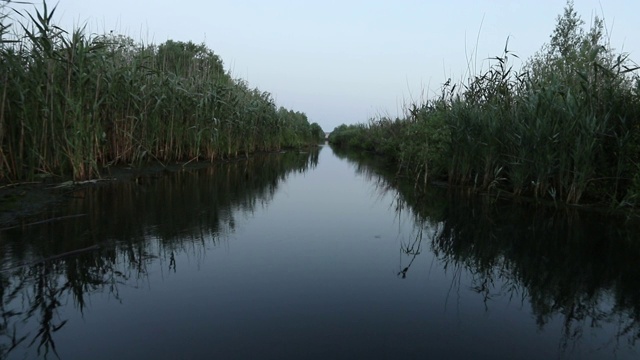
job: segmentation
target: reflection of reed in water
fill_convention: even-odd
[[[560,346],[564,352],[580,341],[586,329],[617,324],[612,344],[634,348],[640,338],[640,289],[637,285],[640,269],[637,264],[640,257],[639,228],[630,222],[597,213],[579,212],[575,210],[558,211],[550,208],[505,203],[489,198],[471,198],[457,194],[455,190],[428,189],[427,193],[416,192],[412,182],[398,181],[396,174],[365,158],[335,149],[336,153],[354,164],[356,172],[366,177],[380,194],[392,193],[395,200],[392,206],[398,214],[413,216],[417,225],[416,241],[402,247],[401,252],[409,258],[409,263],[398,272],[398,277],[406,277],[423,241],[428,241],[431,250],[446,268],[454,268],[454,283],[459,284],[461,271],[466,270],[472,277],[471,289],[483,297],[487,309],[493,298],[502,297],[529,302],[539,327],[544,328],[553,318],[563,318],[563,335]],[[430,231],[433,236],[422,237],[422,231]]]
[[[575,212],[553,212],[548,209],[534,209],[525,207],[489,205],[484,201],[473,202],[457,200],[448,207],[442,233],[431,245],[443,261],[462,265],[473,274],[475,290],[488,298],[489,293],[512,297],[519,292],[527,297],[538,324],[542,328],[558,315],[563,318],[563,339],[560,346],[563,350],[580,341],[586,328],[599,328],[608,324],[619,324],[613,343],[624,344],[623,337],[633,347],[640,336],[640,290],[634,285],[640,273],[636,265],[640,254],[639,244],[635,241],[637,229],[617,223],[616,219],[602,219],[601,215]]]
[[[280,182],[293,172],[304,172],[318,164],[318,150],[304,154],[290,153],[260,157],[202,168],[166,174],[145,182],[116,183],[82,190],[84,196],[71,198],[64,211],[71,214],[87,214],[85,216],[0,232],[0,253],[11,266],[0,272],[0,358],[8,357],[9,353],[33,351],[39,356],[56,355],[55,333],[63,328],[67,322],[60,311],[65,304],[74,304],[78,311],[85,312],[88,297],[96,293],[106,293],[118,301],[123,301],[119,290],[120,286],[137,287],[142,283],[148,284],[147,274],[150,265],[159,262],[171,271],[177,272],[176,256],[190,251],[203,254],[208,242],[218,243],[234,230],[236,213],[248,213],[272,200]],[[1,251],[7,245],[11,245],[11,251]]]
[[[4,358],[11,352],[21,347],[35,347],[37,355],[46,357],[51,353],[58,356],[55,345],[54,334],[65,326],[68,320],[61,318],[59,309],[65,304],[70,302],[74,303],[80,312],[84,312],[87,305],[87,296],[96,291],[107,292],[116,299],[119,299],[118,286],[129,279],[129,271],[119,269],[112,260],[95,252],[83,252],[38,263],[34,265],[22,267],[10,273],[6,272],[0,273],[0,294],[2,298],[2,325],[0,329],[0,335],[9,345],[0,348],[0,358]],[[26,324],[32,328],[21,329]]]
[[[404,279],[405,279],[410,268],[413,263],[417,257],[421,252],[422,239],[423,235],[423,228],[418,228],[417,233],[414,239],[410,243],[401,245],[401,250],[402,254],[406,255],[410,259],[408,263],[403,269],[399,271],[397,275]]]

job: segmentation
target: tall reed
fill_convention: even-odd
[[[478,191],[498,191],[549,199],[570,204],[605,203],[615,206],[636,205],[640,195],[640,78],[634,72],[639,68],[624,54],[616,54],[606,41],[603,22],[596,18],[588,32],[582,29],[583,22],[568,1],[564,14],[558,17],[556,28],[547,44],[518,71],[514,70],[510,60],[515,56],[506,46],[503,54],[492,59],[492,65],[487,71],[473,76],[466,83],[451,85],[450,81],[443,86],[442,95],[423,104],[411,104],[404,118],[393,121],[384,118],[370,121],[368,125],[344,126],[336,129],[330,139],[333,143],[382,153],[398,164],[400,174],[413,176],[417,185],[426,185],[428,177],[470,187]]]
[[[75,179],[85,179],[98,176],[104,167],[116,164],[138,164],[148,161],[160,162],[222,159],[262,151],[278,150],[284,147],[297,147],[321,141],[314,136],[314,130],[304,113],[278,109],[270,93],[250,88],[245,81],[233,78],[224,68],[222,60],[205,45],[170,40],[160,45],[138,43],[126,36],[116,34],[90,35],[83,26],[68,32],[54,24],[55,6],[52,10],[44,3],[42,9],[20,14],[22,19],[10,14],[8,6],[3,6],[0,15],[0,148],[0,182],[32,178],[41,174],[71,176]],[[21,27],[8,33],[11,24]]]

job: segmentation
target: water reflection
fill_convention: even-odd
[[[340,153],[336,148],[337,155],[353,163],[356,171],[373,183],[380,194],[393,193],[395,210],[399,216],[412,216],[417,224],[414,239],[403,244],[404,264],[399,268],[398,277],[405,278],[410,275],[413,262],[427,248],[435,255],[441,266],[452,271],[454,275],[452,287],[460,287],[460,273],[470,273],[471,283],[470,290],[482,297],[487,311],[498,299],[529,304],[541,332],[552,322],[561,321],[562,334],[559,346],[561,354],[570,351],[581,343],[595,341],[588,335],[594,331],[599,332],[598,341],[613,351],[634,352],[640,338],[640,268],[638,264],[640,257],[639,227],[637,223],[597,213],[572,210],[559,210],[501,201],[490,197],[470,198],[451,191],[447,192],[436,189],[417,197],[410,182],[398,182],[394,174],[378,164],[355,154]]]
[[[420,357],[447,358],[609,358],[613,350],[619,358],[633,358],[640,330],[638,274],[639,249],[633,224],[592,213],[559,211],[480,198],[473,199],[438,189],[416,198],[411,182],[397,181],[394,173],[352,156],[340,162],[325,148],[319,167],[318,153],[293,153],[142,178],[135,182],[107,185],[70,193],[69,202],[45,215],[50,218],[69,216],[60,221],[0,232],[0,313],[0,358],[44,357],[83,358],[248,358],[259,356],[274,358],[397,358]]]
[[[266,155],[232,163],[141,177],[131,182],[113,184],[75,191],[66,204],[50,211],[45,217],[58,218],[75,215],[64,220],[0,232],[0,345],[0,358],[8,358],[10,354],[17,356],[58,356],[56,348],[56,333],[70,321],[60,309],[72,303],[81,314],[88,307],[91,294],[102,293],[117,301],[122,301],[121,288],[147,285],[150,264],[158,261],[166,271],[176,272],[180,268],[176,254],[190,252],[199,257],[208,246],[216,246],[236,229],[236,216],[244,216],[269,203],[281,182],[293,173],[303,173],[318,166],[319,149],[303,153],[293,152],[276,155]]]

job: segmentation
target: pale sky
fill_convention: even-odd
[[[394,117],[402,112],[403,103],[433,95],[448,78],[458,81],[467,75],[467,58],[471,58],[476,69],[487,68],[486,58],[501,54],[509,36],[509,49],[525,60],[546,43],[565,4],[565,0],[422,0],[343,0],[339,1],[247,0],[59,0],[55,19],[65,30],[86,23],[90,32],[103,33],[112,30],[146,42],[160,43],[169,39],[204,43],[223,59],[225,66],[234,76],[248,80],[250,85],[272,93],[278,104],[307,114],[311,122],[318,122],[326,132],[343,123],[358,123],[380,114]],[[604,17],[614,49],[631,53],[631,59],[640,62],[640,0],[575,0],[575,8],[589,26],[593,15]],[[516,67],[522,63],[514,58]]]

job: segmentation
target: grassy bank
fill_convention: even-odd
[[[318,124],[310,124],[305,114],[277,107],[270,93],[251,88],[245,81],[233,78],[224,68],[222,60],[208,47],[188,42],[168,41],[159,45],[139,43],[128,37],[116,34],[94,35],[81,28],[67,31],[56,26],[53,20],[55,11],[44,4],[43,8],[30,13],[14,13],[7,1],[0,1],[0,181],[17,181],[43,175],[71,176],[75,179],[85,179],[98,176],[102,168],[115,164],[139,164],[149,161],[164,162],[220,159],[262,151],[278,150],[284,147],[298,147],[322,141],[324,133]]]
[[[584,23],[568,1],[563,14],[558,17],[556,27],[547,44],[517,71],[511,65],[512,54],[506,46],[503,54],[492,59],[492,67],[458,84],[448,82],[442,86],[440,97],[409,106],[404,117],[395,119],[383,118],[372,119],[368,124],[343,125],[335,129],[330,138],[333,144],[382,154],[397,165],[399,174],[412,177],[417,186],[426,186],[430,180],[445,180],[452,184],[467,186],[478,191],[497,191],[510,193],[516,196],[532,196],[569,204],[602,203],[617,207],[637,205],[640,194],[640,85],[635,65],[626,54],[618,54],[609,46],[602,21],[596,18],[589,29],[583,29]]]

